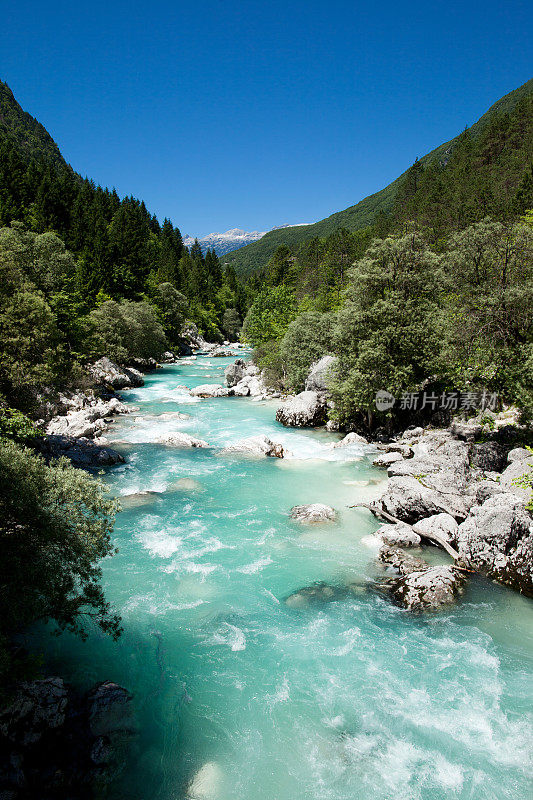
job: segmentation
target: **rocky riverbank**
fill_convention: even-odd
[[[533,452],[524,447],[528,432],[519,426],[517,414],[512,408],[497,414],[486,411],[476,419],[455,419],[449,428],[412,428],[386,443],[376,443],[380,452],[373,465],[387,470],[387,486],[381,497],[370,504],[369,510],[384,523],[375,534],[379,561],[386,570],[380,587],[402,606],[411,610],[430,610],[453,602],[464,590],[469,574],[476,573],[533,597],[533,520],[531,514],[531,477],[533,473]],[[331,431],[336,425],[327,422],[329,404],[327,380],[336,359],[327,355],[311,367],[302,393],[284,398],[276,413],[278,422],[291,427],[317,427],[326,424]],[[269,392],[257,367],[239,360],[225,371],[227,392],[262,399],[280,396]],[[452,560],[451,565],[431,566],[417,554],[416,558],[405,548],[421,548],[426,543],[443,549]],[[340,447],[367,441],[353,431],[333,446]]]
[[[20,683],[0,711],[0,799],[5,800],[22,800],[26,798],[83,800],[102,795],[106,785],[124,769],[126,752],[131,745],[137,731],[131,694],[124,688],[110,681],[99,684],[83,695],[78,694],[59,677],[49,677],[45,679]]]

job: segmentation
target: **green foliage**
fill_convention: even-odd
[[[18,410],[9,408],[0,408],[0,438],[9,438],[19,442],[23,442],[28,439],[42,436],[42,434],[35,426],[32,420]]]
[[[144,301],[136,302],[124,300],[119,302],[113,301],[106,301],[87,316],[87,352],[92,358],[107,355],[113,360],[123,364],[133,359],[159,358],[168,346],[163,328],[152,305]]]
[[[283,369],[284,386],[289,389],[297,392],[303,390],[306,377],[312,364],[326,354],[331,352],[333,341],[333,333],[334,315],[330,313],[311,312],[303,312],[290,323],[280,343],[280,356]]]
[[[440,338],[438,306],[439,258],[429,248],[420,234],[415,231],[405,235],[375,241],[368,250],[366,255],[355,264],[350,274],[345,303],[339,313],[335,333],[335,351],[339,358],[336,381],[333,388],[336,417],[344,423],[362,414],[369,422],[373,419],[375,395],[378,390],[385,389],[395,395],[415,389],[428,374],[438,351]]]
[[[263,289],[256,298],[249,310],[244,321],[242,333],[243,339],[255,347],[270,340],[281,338],[289,324],[296,315],[296,303],[292,292],[288,287],[281,285]]]
[[[36,620],[50,621],[58,627],[85,636],[89,619],[115,638],[120,633],[119,620],[105,600],[100,583],[101,573],[100,560],[114,552],[110,540],[117,503],[107,498],[105,486],[84,472],[75,468],[65,459],[47,464],[32,451],[6,439],[0,439],[0,544],[2,552],[2,567],[0,579],[0,647],[5,647],[12,635]],[[4,650],[0,658],[4,671],[10,670],[9,654]]]
[[[236,308],[226,308],[223,315],[222,322],[222,330],[228,339],[232,340],[236,339],[241,328],[241,319]]]

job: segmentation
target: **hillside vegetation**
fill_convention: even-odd
[[[388,217],[393,209],[398,192],[404,181],[408,171],[406,171],[384,189],[367,197],[355,205],[336,213],[314,224],[271,231],[259,240],[225,256],[224,262],[232,265],[239,274],[246,275],[265,267],[269,259],[279,246],[286,246],[294,249],[302,243],[316,237],[324,238],[338,228],[343,227],[353,232],[374,224],[383,216]],[[473,140],[477,139],[496,117],[502,117],[512,112],[520,101],[533,93],[533,78],[520,87],[498,100],[469,130]],[[461,139],[461,134],[453,139],[441,145],[421,158],[419,163],[425,167],[431,164],[438,168],[446,165],[453,150]],[[500,177],[505,181],[505,173],[501,172]]]

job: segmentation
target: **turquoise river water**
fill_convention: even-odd
[[[319,431],[286,429],[274,421],[276,404],[241,398],[193,399],[181,387],[222,381],[227,359],[200,357],[166,367],[147,377],[145,387],[123,394],[139,411],[115,422],[109,435],[128,462],[108,471],[105,479],[116,496],[148,491],[160,493],[125,503],[114,532],[120,554],[104,562],[105,593],[123,617],[124,634],[116,644],[95,631],[84,644],[67,635],[43,640],[48,664],[81,688],[111,678],[132,690],[140,732],[129,761],[111,796],[139,800],[415,800],[531,798],[533,723],[530,694],[533,665],[533,608],[530,600],[480,580],[473,581],[457,607],[434,616],[414,616],[396,607],[366,586],[379,571],[368,538],[377,525],[368,512],[346,507],[374,496],[385,474],[372,467],[370,448],[331,449],[340,436]],[[226,444],[262,432],[289,448],[293,456],[285,459],[223,456],[216,451]],[[283,601],[288,595],[317,581],[354,588],[332,602],[292,608]],[[317,501],[336,507],[339,521],[322,526],[303,526],[288,519],[291,506]],[[177,429],[207,440],[212,449],[181,450],[154,441]],[[435,550],[429,558],[446,560]]]

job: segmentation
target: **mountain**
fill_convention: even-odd
[[[255,231],[247,232],[239,228],[235,228],[222,233],[215,232],[198,239],[200,245],[204,254],[209,249],[214,249],[217,255],[222,255],[235,250],[258,240],[264,236],[267,231]],[[194,244],[195,238],[187,235],[183,240],[184,245],[189,248]]]
[[[17,144],[21,152],[30,157],[46,158],[58,165],[67,166],[57,145],[41,123],[20,107],[8,85],[0,80],[0,140],[8,136]]]
[[[220,256],[241,248],[260,239],[268,233],[267,231],[255,231],[247,232],[239,228],[235,228],[222,233],[215,232],[198,239],[200,245],[204,254],[209,249],[214,249],[217,255]],[[187,235],[183,240],[184,245],[189,248],[194,244],[195,238]],[[297,227],[299,226],[281,225],[270,230],[275,231],[291,227]]]
[[[294,247],[315,237],[323,238],[342,226],[354,232],[374,223],[379,215],[389,213],[392,209],[399,190],[407,174],[407,170],[385,188],[365,198],[353,206],[338,212],[314,224],[272,230],[256,241],[242,248],[224,260],[233,266],[238,274],[246,275],[264,267],[277,248],[282,245]],[[521,100],[533,93],[533,78],[520,87],[500,99],[469,129],[472,137],[477,138],[498,114],[511,112]],[[432,163],[446,164],[453,149],[460,138],[459,135],[453,139],[440,145],[419,160],[422,165],[427,166]]]

